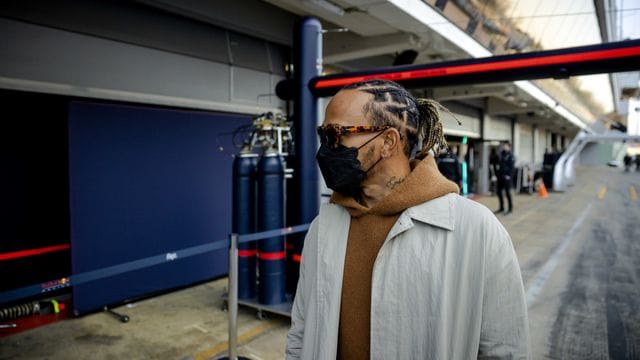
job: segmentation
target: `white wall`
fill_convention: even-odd
[[[627,129],[627,133],[630,135],[636,135],[640,134],[640,111],[636,110],[640,108],[640,101],[633,98],[630,98],[628,102],[628,106]]]
[[[517,127],[518,129],[518,140],[517,145],[514,141],[515,146],[514,151],[516,158],[517,164],[529,164],[534,162],[533,149],[533,130],[532,125],[525,123],[520,122]]]
[[[542,128],[534,128],[534,142],[535,146],[534,161],[537,164],[542,164],[546,147],[546,129]]]
[[[483,137],[488,140],[513,141],[512,136],[512,119],[500,116],[488,116],[487,114],[486,119],[488,120]]]
[[[480,113],[479,109],[453,102],[443,102],[443,105],[453,114],[451,114],[446,111],[440,111],[440,115],[445,135],[464,136],[472,138],[480,138],[482,130],[481,127]],[[458,124],[458,119],[461,124]]]

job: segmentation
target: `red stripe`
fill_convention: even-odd
[[[293,261],[299,263],[301,262],[302,256],[299,254],[293,254],[292,257]]]
[[[320,80],[315,84],[315,89],[342,86],[349,84],[374,78],[379,78],[391,80],[402,80],[417,79],[484,72],[489,71],[518,69],[558,64],[575,63],[590,61],[613,59],[636,56],[640,55],[640,46],[618,49],[599,50],[572,54],[553,55],[523,59],[508,60],[477,64],[463,65],[416,70],[411,70],[378,74],[357,76],[343,78]]]
[[[241,257],[251,257],[256,255],[257,254],[257,250],[255,249],[246,249],[244,250],[238,250],[238,256]]]
[[[258,253],[258,258],[261,260],[278,260],[285,259],[285,252],[268,252],[270,253],[260,252],[262,253]]]
[[[63,244],[61,245],[57,245],[39,248],[35,249],[23,250],[11,252],[0,254],[0,261],[5,260],[10,260],[49,253],[54,252],[70,249],[70,244]]]

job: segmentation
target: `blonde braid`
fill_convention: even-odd
[[[422,149],[414,156],[418,159],[422,159],[428,156],[429,151],[433,149],[436,154],[441,149],[447,147],[447,142],[444,136],[443,127],[440,116],[440,110],[443,110],[453,116],[460,126],[461,123],[448,109],[435,100],[423,98],[417,98],[416,103],[419,113],[418,129],[417,133],[419,142],[422,142]]]

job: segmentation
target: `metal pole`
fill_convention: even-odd
[[[237,353],[237,329],[238,307],[238,248],[239,234],[235,233],[230,234],[229,257],[228,293],[227,301],[228,317],[228,357],[222,357],[218,360],[243,360],[249,358],[243,357],[239,357]]]
[[[230,235],[229,262],[229,269],[228,286],[229,290],[228,299],[229,331],[228,338],[229,347],[228,352],[228,359],[237,360],[237,322],[238,300],[238,234],[234,233]]]

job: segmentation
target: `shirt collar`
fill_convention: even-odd
[[[457,194],[450,193],[440,197],[412,207],[407,210],[406,214],[413,219],[421,222],[445,229],[450,231],[454,231],[454,198]]]

